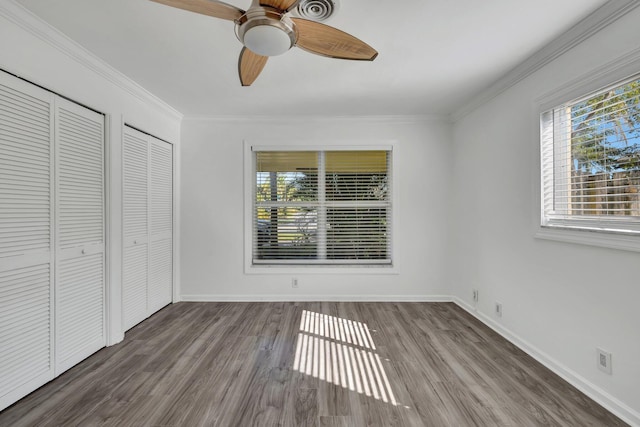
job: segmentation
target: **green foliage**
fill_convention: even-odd
[[[258,257],[275,259],[284,258],[314,258],[317,253],[317,208],[313,205],[289,207],[266,207],[258,209],[257,213],[259,222],[258,239]],[[358,259],[385,259],[387,231],[386,208],[342,208],[326,210],[326,218],[331,227],[327,231],[327,259],[346,259],[345,251]],[[315,170],[294,173],[279,172],[276,176],[263,175],[257,179],[256,202],[318,202],[318,174]],[[328,201],[385,201],[389,199],[387,173],[364,173],[327,173],[325,177],[325,196]],[[353,229],[355,223],[362,225],[363,235],[354,234]],[[277,188],[272,188],[271,184],[275,178]],[[287,233],[282,232],[283,225],[287,224]],[[296,248],[295,252],[291,251],[292,246]]]
[[[577,104],[571,107],[572,129],[571,137],[573,166],[574,170],[588,173],[626,171],[640,170],[640,79],[608,91]]]

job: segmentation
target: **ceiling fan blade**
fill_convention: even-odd
[[[295,6],[296,7],[300,0],[260,0],[260,6],[269,6],[279,10],[286,11],[292,10]]]
[[[240,53],[239,64],[238,66],[240,79],[242,86],[250,86],[255,81],[262,71],[267,62],[268,57],[259,55],[244,47]]]
[[[337,29],[317,22],[299,18],[291,18],[295,24],[298,35],[296,46],[315,54],[334,58],[356,60],[367,60],[372,61],[378,56],[378,52],[370,46],[357,38]]]
[[[162,4],[201,14],[232,21],[239,19],[244,13],[246,12],[234,6],[214,0],[151,0],[151,1]]]

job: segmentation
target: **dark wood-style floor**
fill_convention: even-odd
[[[99,352],[50,383],[0,413],[0,426],[263,426],[529,426],[550,425],[573,426],[617,426],[625,424],[452,303],[180,303],[168,307],[128,332],[124,342]]]

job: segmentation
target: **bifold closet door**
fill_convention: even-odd
[[[63,372],[106,345],[104,302],[105,298],[104,181],[104,116],[71,102],[56,98],[56,175],[57,191],[56,285],[55,289],[56,301],[56,374]]]
[[[149,251],[148,230],[149,151],[147,135],[125,126],[123,146],[123,291],[123,322],[125,331],[129,329],[146,318],[148,309],[147,304],[148,260]]]
[[[54,309],[53,304],[53,217],[51,208],[53,198],[52,171],[53,129],[53,95],[41,89],[0,72],[0,411],[54,377],[53,340]]]
[[[173,158],[172,145],[155,138],[150,138],[150,195],[149,224],[150,256],[149,263],[148,302],[149,314],[154,313],[172,302],[173,284],[173,242],[172,238],[173,208]]]
[[[124,196],[123,203],[123,321],[126,331],[160,309],[172,302],[173,282],[173,151],[172,145],[126,126],[124,134],[123,167]]]

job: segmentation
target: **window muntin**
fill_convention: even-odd
[[[541,119],[542,151],[542,190],[543,214],[542,225],[625,232],[640,232],[640,79],[637,77],[579,100],[564,104],[542,114]]]
[[[391,264],[391,178],[390,174],[391,152],[386,150],[332,150],[328,151],[253,151],[254,160],[253,235],[252,264]]]

